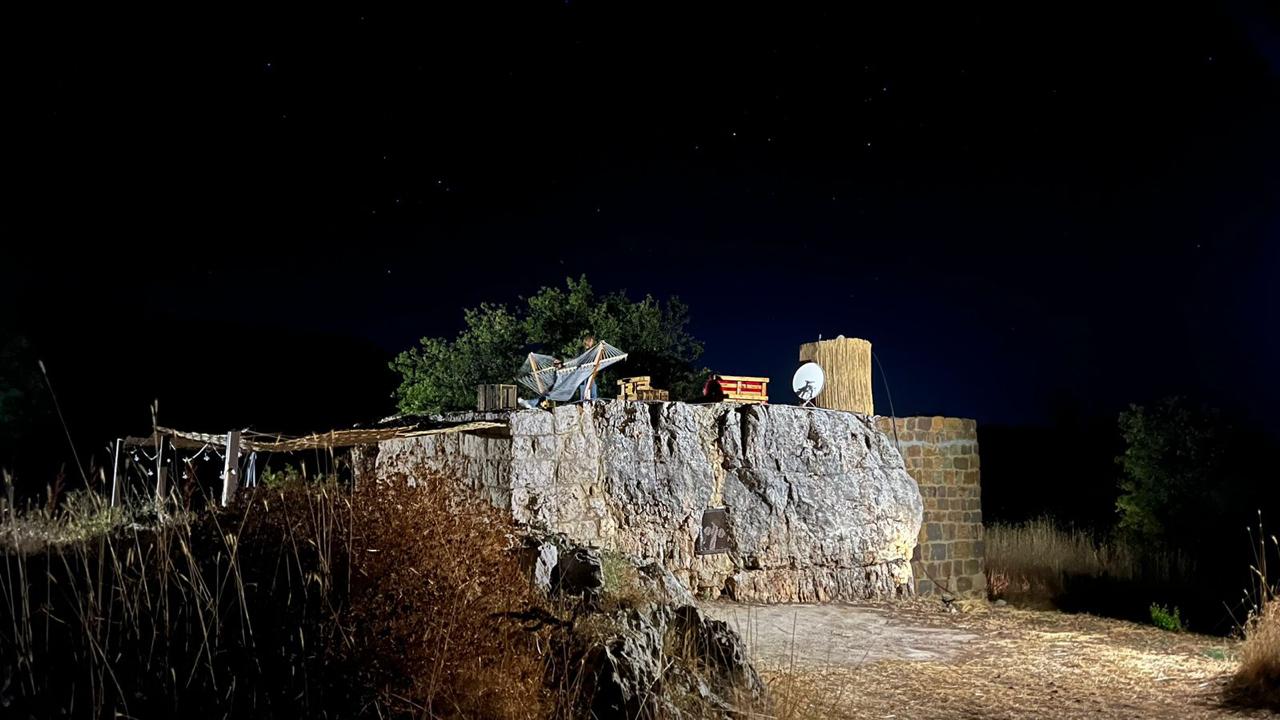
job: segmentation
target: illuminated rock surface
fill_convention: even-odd
[[[698,595],[758,602],[809,602],[892,596],[910,591],[910,561],[924,511],[920,493],[888,438],[860,415],[789,406],[601,401],[561,406],[553,412],[523,411],[510,415],[510,433],[486,437],[459,433],[383,441],[375,464],[378,478],[409,480],[420,473],[444,472],[512,512],[514,519],[531,527],[561,532],[579,542],[662,564]],[[696,555],[695,547],[707,507],[726,507],[725,554]]]

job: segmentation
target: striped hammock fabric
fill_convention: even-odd
[[[556,368],[556,357],[530,352],[522,367],[522,373],[516,380],[541,398],[557,401],[565,401],[571,399],[582,384],[601,370],[626,358],[628,354],[607,343],[599,342],[593,347],[577,357],[564,362]]]

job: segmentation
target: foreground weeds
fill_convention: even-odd
[[[0,583],[0,707],[19,716],[260,717],[438,716],[547,717],[552,703],[544,687],[538,635],[503,617],[536,605],[511,551],[511,531],[488,506],[444,502],[444,494],[418,488],[351,496],[333,484],[292,485],[247,494],[234,508],[182,512],[173,507],[118,509],[91,502],[6,519]]]

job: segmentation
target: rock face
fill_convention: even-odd
[[[727,623],[705,616],[685,587],[657,563],[643,564],[615,552],[604,558],[598,551],[574,545],[569,538],[561,535],[526,538],[525,556],[536,585],[574,611],[570,622],[558,621],[557,651],[552,653],[553,686],[577,688],[566,696],[573,706],[560,709],[569,717],[686,718],[731,718],[753,714],[771,716],[765,685],[749,660],[746,645]],[[552,582],[544,587],[539,577],[550,558],[560,558],[549,566]],[[602,582],[601,568],[611,563],[610,582]],[[596,568],[596,573],[583,573],[582,567]]]
[[[601,401],[511,414],[509,438],[440,435],[384,441],[379,448],[375,471],[380,480],[411,479],[423,471],[447,474],[512,513],[515,520],[530,527],[564,533],[576,541],[659,563],[694,592],[711,598],[724,593],[744,602],[814,602],[911,593],[910,559],[920,527],[923,507],[920,492],[887,438],[862,415],[788,406]],[[727,554],[701,555],[694,553],[707,507],[724,507]]]

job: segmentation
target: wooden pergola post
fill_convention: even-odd
[[[221,506],[226,507],[234,501],[235,494],[238,488],[240,437],[240,430],[231,430],[227,436],[227,442],[223,476],[223,487],[221,499]]]
[[[114,446],[112,483],[111,490],[110,506],[113,507],[117,506],[119,501],[119,470],[121,446],[123,441],[121,439],[117,439]]]

